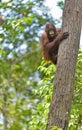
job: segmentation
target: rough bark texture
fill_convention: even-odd
[[[67,130],[69,117],[70,113],[71,106],[72,102],[74,87],[73,88],[74,83],[74,79],[76,64],[77,57],[79,46],[80,39],[81,27],[82,15],[81,17],[82,7],[82,0],[66,0],[65,2],[65,6],[63,16],[63,32],[67,31],[68,33],[69,31],[69,38],[61,43],[59,50],[58,57],[57,69],[56,73],[55,82],[53,93],[52,100],[50,107],[50,109],[47,126],[46,125],[46,130],[50,130],[50,128],[56,126],[60,128],[62,128],[62,130]]]

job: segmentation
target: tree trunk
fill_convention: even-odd
[[[54,128],[54,130],[56,126],[60,128],[62,128],[62,130],[67,130],[68,126],[68,124],[70,113],[71,106],[72,102],[74,87],[74,79],[76,64],[77,57],[79,46],[80,41],[81,25],[82,15],[81,17],[82,7],[82,0],[66,0],[65,2],[65,6],[63,16],[63,32],[69,32],[69,37],[68,39],[63,41],[60,46],[58,56],[57,70],[56,72],[55,83],[53,92],[52,101],[50,106],[50,110],[49,114],[48,121],[46,128],[46,130],[50,130],[50,128]]]

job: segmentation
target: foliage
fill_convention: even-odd
[[[38,94],[41,99],[40,100],[37,105],[37,109],[32,115],[32,121],[30,123],[31,128],[29,129],[38,130],[42,130],[42,129],[44,130],[47,122],[47,118],[49,110],[48,108],[49,108],[50,103],[52,96],[51,98],[52,92],[52,85],[54,84],[52,84],[54,76],[54,69],[55,69],[54,65],[53,65],[49,62],[45,62],[44,59],[38,69],[39,69],[41,73],[41,77],[42,81],[41,79],[39,83],[38,82],[38,87],[34,90],[35,94]]]
[[[35,93],[38,93],[41,98],[43,99],[42,102],[40,101],[37,106],[36,115],[34,113],[34,115],[32,119],[33,125],[31,126],[35,127],[35,130],[37,129],[38,130],[43,130],[41,129],[45,130],[46,125],[48,116],[49,108],[51,100],[52,91],[53,85],[54,72],[56,71],[56,66],[52,65],[50,62],[46,62],[42,61],[41,65],[39,67],[40,73],[41,71],[41,77],[42,75],[41,79],[42,79],[39,83],[38,88],[35,89]],[[82,52],[80,49],[78,56],[78,60],[76,69],[75,82],[75,86],[73,102],[71,112],[69,124],[69,128],[67,129],[72,130],[76,130],[82,127],[81,125],[82,119]]]
[[[0,116],[1,114],[0,129],[2,129],[6,126],[5,130],[6,129],[11,130],[16,130],[20,129],[21,130],[29,129],[29,123],[31,119],[32,113],[34,110],[35,112],[36,104],[39,99],[38,95],[34,95],[34,93],[32,92],[35,87],[37,87],[37,83],[39,79],[38,76],[39,74],[37,68],[41,61],[41,56],[40,45],[39,41],[42,29],[44,24],[48,21],[52,21],[52,18],[50,14],[48,17],[48,8],[43,4],[43,0],[38,1],[36,0],[35,1],[31,0],[10,0],[7,2],[1,2],[0,5],[0,9],[1,15],[5,16],[4,17],[4,20],[2,26],[0,26]]]
[[[73,129],[76,130],[80,128],[78,127],[82,128],[82,124],[81,126],[82,120],[82,50],[80,50],[78,56],[78,60],[76,69],[75,82],[75,86],[74,95],[72,107],[71,112],[70,121],[69,126],[69,130]]]
[[[2,129],[6,126],[6,130],[40,130],[44,130],[46,126],[51,98],[53,85],[54,73],[56,69],[56,66],[52,65],[52,63],[43,61],[41,63],[41,56],[40,45],[39,41],[42,29],[43,29],[43,25],[48,21],[53,21],[51,15],[49,15],[47,7],[45,7],[43,3],[45,1],[41,0],[34,0],[36,1],[30,0],[9,0],[9,2],[1,2],[0,4],[1,14],[4,15],[4,21],[1,27],[1,24],[0,27],[0,118],[1,116],[0,125],[0,129]],[[80,51],[78,57],[77,68],[75,80],[75,87],[74,98],[71,113],[70,121],[69,126],[69,130],[74,129],[74,130],[79,126],[80,129],[81,127],[82,115],[82,95],[81,97],[82,89],[82,51]],[[37,69],[38,65],[39,67],[37,71]]]
[[[62,1],[60,1],[56,4],[62,9],[64,9],[64,2]]]
[[[52,126],[50,130],[61,130],[63,129],[56,127],[58,126]]]

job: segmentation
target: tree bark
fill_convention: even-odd
[[[46,130],[50,130],[51,128],[55,128],[55,126],[56,126],[63,129],[61,130],[67,130],[68,126],[69,119],[71,106],[72,102],[74,87],[74,79],[76,64],[77,56],[79,47],[80,39],[81,30],[82,14],[81,16],[82,8],[82,0],[66,0],[65,2],[65,6],[63,14],[63,32],[69,32],[69,37],[68,39],[63,41],[60,46],[59,49],[58,58],[57,69],[55,79],[55,83],[53,91],[52,101],[51,102],[50,109],[47,126],[46,125]]]

